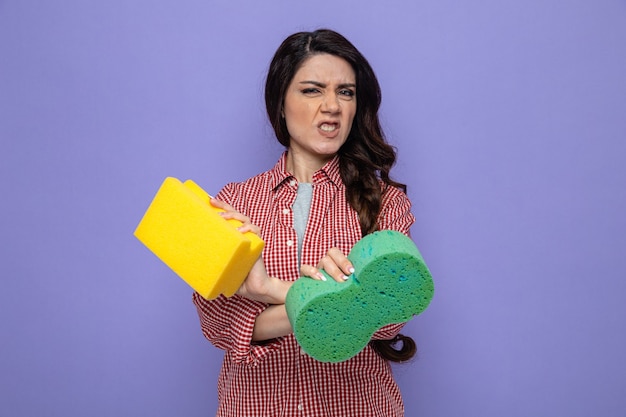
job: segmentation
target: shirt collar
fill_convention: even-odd
[[[342,183],[339,167],[339,156],[337,154],[321,168],[313,174],[313,184],[322,183],[326,181],[330,181],[337,186]],[[285,151],[279,159],[275,166],[270,170],[271,182],[271,186],[273,190],[288,180],[293,179],[293,175],[286,170],[286,163],[287,151]]]

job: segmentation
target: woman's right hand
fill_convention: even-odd
[[[283,304],[285,301],[286,294],[291,284],[268,275],[261,255],[254,264],[247,277],[236,293],[250,299],[271,304]],[[211,198],[210,202],[213,206],[223,210],[220,215],[227,220],[234,219],[242,223],[238,230],[242,233],[252,232],[260,237],[260,228],[252,223],[250,218],[241,213],[230,205],[220,200]]]
[[[270,277],[266,270],[262,257],[259,257],[250,271],[246,279],[240,287],[237,292],[241,296],[270,304],[284,304],[287,293],[292,284],[291,282],[284,281],[274,277]]]
[[[245,280],[237,291],[237,294],[252,299],[260,301],[266,297],[271,293],[271,281],[269,276],[267,273],[262,257],[260,256],[253,266]]]

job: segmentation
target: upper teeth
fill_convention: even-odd
[[[332,124],[323,124],[319,127],[323,130],[326,131],[333,131],[336,129],[336,125]]]

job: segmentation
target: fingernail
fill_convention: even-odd
[[[356,270],[352,267],[351,268],[350,266],[349,271],[352,275],[355,271]]]
[[[319,273],[316,274],[316,275],[320,280],[324,281],[328,280],[327,279],[323,274]]]
[[[349,279],[349,277],[345,275],[344,275],[343,274],[342,279],[345,281]]]

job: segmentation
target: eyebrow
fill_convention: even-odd
[[[326,88],[327,86],[326,84],[316,81],[308,80],[303,81],[299,82],[299,84],[311,84],[321,88]],[[354,83],[343,83],[338,85],[338,88],[356,88],[356,84]]]

